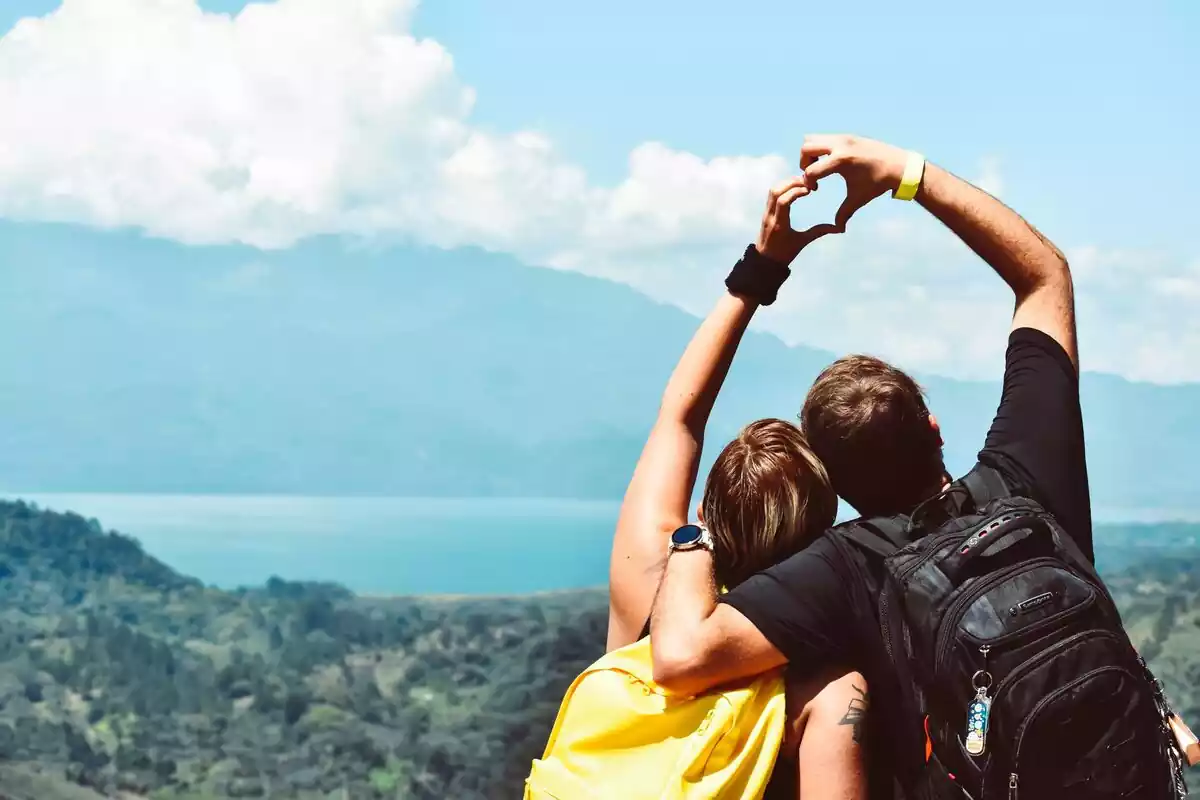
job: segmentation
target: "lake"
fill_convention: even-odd
[[[147,551],[182,573],[223,588],[261,584],[273,574],[289,580],[330,580],[364,594],[506,594],[599,586],[606,582],[611,538],[620,502],[547,499],[463,499],[61,494],[0,492],[0,497],[21,498],[53,511],[73,511],[140,540]],[[1200,521],[1200,514],[1183,510],[1097,509],[1098,522],[1156,522],[1171,519]]]
[[[331,580],[367,594],[506,594],[603,585],[606,581],[609,547],[620,503],[565,500],[370,498],[60,494],[25,493],[19,496],[45,509],[74,512],[98,519],[106,530],[114,529],[137,538],[148,552],[184,574],[223,588],[260,584],[274,574],[290,580]]]

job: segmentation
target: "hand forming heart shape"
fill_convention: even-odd
[[[812,192],[805,176],[799,175],[778,185],[770,191],[756,246],[760,253],[782,264],[790,264],[803,249],[816,240],[829,234],[842,232],[843,228],[835,223],[818,223],[800,231],[793,229],[791,221],[792,204],[797,200],[808,195]]]
[[[896,189],[901,181],[907,159],[907,152],[878,141],[847,135],[818,135],[806,137],[801,150],[800,166],[805,172],[781,184],[771,191],[757,244],[760,252],[782,263],[789,264],[804,247],[825,235],[844,232],[851,218],[861,208],[890,189]],[[846,195],[838,209],[833,223],[821,223],[798,232],[791,227],[790,208],[794,201],[816,190],[820,180],[835,174],[845,179]]]

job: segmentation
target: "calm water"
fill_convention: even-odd
[[[507,594],[604,585],[607,579],[609,547],[619,507],[618,502],[529,499],[314,498],[299,497],[36,494],[19,495],[47,509],[73,511],[141,540],[147,551],[183,573],[224,588],[260,584],[274,574],[290,580],[332,580],[364,594]],[[1183,510],[1097,509],[1097,522],[1199,520],[1199,514]]]
[[[462,593],[516,593],[603,585],[607,579],[609,547],[620,503],[565,500],[354,498],[52,494],[21,494],[45,510],[70,510],[139,539],[147,551],[183,573],[221,587],[261,584],[273,574],[291,580],[313,579],[338,582],[358,592],[384,594]]]

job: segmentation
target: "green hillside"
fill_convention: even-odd
[[[230,593],[206,588],[146,556],[137,544],[75,516],[39,512],[18,503],[0,506],[0,758],[76,783],[106,794],[121,791],[158,798],[267,797],[325,798],[345,788],[349,797],[502,797],[523,778],[529,755],[539,749],[569,675],[594,656],[603,637],[604,598],[588,593],[495,601],[359,600],[338,587],[270,581],[264,588]],[[16,796],[0,772],[0,791]]]
[[[540,753],[563,691],[573,676],[602,650],[607,601],[600,590],[499,599],[359,598],[336,586],[271,580],[265,587],[228,592],[207,588],[163,566],[127,537],[103,533],[96,522],[9,503],[0,509],[0,797],[35,800],[85,800],[99,795],[166,798],[499,798],[515,796],[531,759]],[[1145,563],[1111,578],[1132,630],[1189,720],[1200,723],[1200,556],[1186,562]]]

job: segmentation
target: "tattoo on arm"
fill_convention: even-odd
[[[852,726],[852,736],[856,743],[862,743],[862,727],[869,709],[869,693],[855,685],[851,687],[860,695],[851,699],[846,712],[838,724]]]

